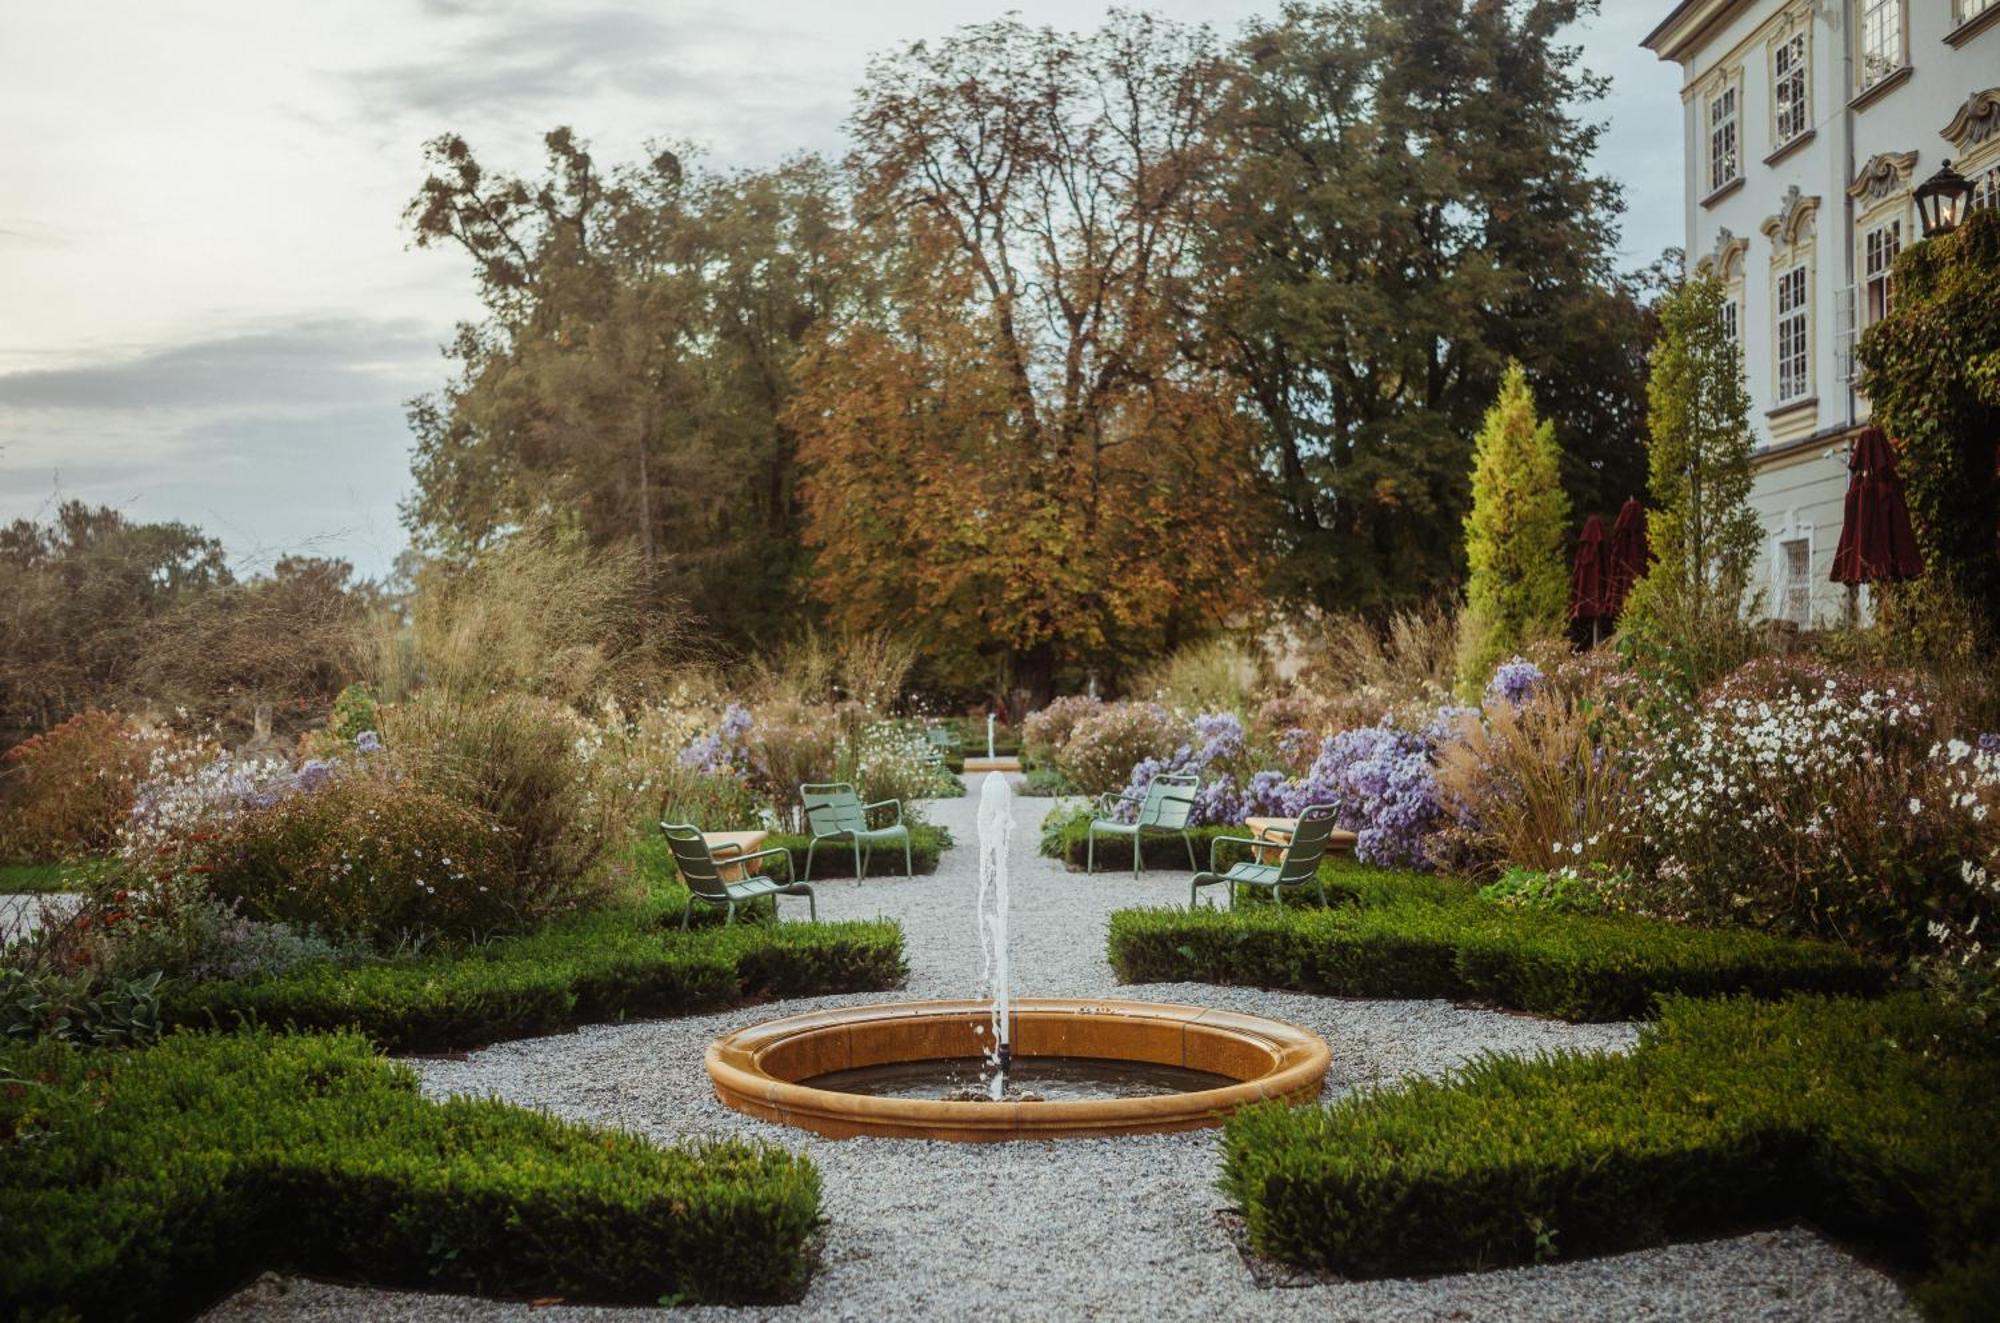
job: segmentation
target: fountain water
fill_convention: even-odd
[[[991,1000],[992,1045],[985,1054],[990,1073],[989,1092],[995,1102],[1004,1099],[1007,1074],[1012,1063],[1011,1024],[1011,980],[1007,928],[1009,911],[1008,858],[1013,824],[1012,795],[1004,775],[994,771],[983,778],[977,819],[979,839],[979,876],[976,903],[976,921],[982,949],[981,989]]]

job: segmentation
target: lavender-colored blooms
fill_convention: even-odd
[[[293,787],[298,791],[309,793],[318,789],[332,780],[336,772],[335,764],[325,760],[311,759],[302,764],[292,776]]]
[[[1504,700],[1516,708],[1525,704],[1545,678],[1541,669],[1533,663],[1517,656],[1496,667],[1485,691],[1487,701]]]
[[[1249,811],[1249,798],[1238,782],[1238,768],[1248,757],[1248,738],[1241,719],[1231,713],[1202,714],[1192,719],[1196,740],[1181,745],[1167,758],[1144,758],[1134,767],[1125,793],[1142,797],[1155,778],[1167,774],[1192,774],[1201,779],[1189,820],[1191,825],[1226,825],[1240,823]],[[1135,819],[1138,805],[1126,800],[1118,806],[1119,821]]]
[[[364,730],[355,736],[354,742],[356,750],[365,754],[380,752],[384,746],[379,733],[373,730]]]
[[[1340,827],[1357,832],[1356,855],[1363,861],[1382,865],[1428,868],[1430,864],[1424,841],[1439,825],[1441,803],[1431,759],[1438,739],[1431,732],[1442,723],[1435,721],[1425,731],[1408,731],[1389,724],[1343,732],[1328,739],[1307,775],[1291,785],[1286,806],[1293,815],[1316,803],[1334,806]]]
[[[750,711],[739,704],[731,703],[725,709],[720,726],[716,731],[691,741],[678,757],[682,766],[715,775],[742,775],[748,771],[750,761],[747,737],[753,723]]]
[[[1978,750],[1982,753],[2000,756],[2000,732],[1987,732],[1978,736],[1976,743]]]

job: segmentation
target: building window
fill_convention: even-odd
[[[1900,250],[1902,234],[1902,221],[1896,218],[1865,231],[1864,239],[1864,325],[1872,325],[1888,313],[1893,305],[1893,262]]]
[[[1996,6],[2000,6],[2000,0],[1955,0],[1956,21],[1962,24]]]
[[[1740,346],[1740,321],[1739,306],[1733,293],[1726,294],[1721,309],[1721,318],[1725,338],[1730,344]]]
[[[1778,402],[1785,403],[1804,398],[1809,393],[1810,373],[1808,268],[1802,263],[1784,271],[1778,276],[1776,294],[1777,380]]]
[[[1973,175],[1974,190],[1969,204],[1973,210],[2000,209],[2000,162]],[[2000,5],[2000,0],[1991,0],[1991,4]]]
[[[1780,618],[1803,628],[1811,624],[1811,545],[1809,536],[1785,539],[1778,544],[1779,596]]]
[[[1859,27],[1860,57],[1860,86],[1862,90],[1872,87],[1904,67],[1903,0],[1858,0],[1860,15]]]
[[[1774,48],[1772,82],[1775,105],[1775,137],[1777,145],[1782,146],[1796,139],[1810,127],[1809,85],[1807,66],[1807,32],[1796,32]]]
[[[1738,128],[1738,92],[1734,83],[1726,83],[1709,97],[1708,106],[1710,160],[1709,191],[1713,192],[1740,178],[1740,162]]]

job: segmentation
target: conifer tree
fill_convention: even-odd
[[[1713,278],[1689,281],[1660,303],[1661,338],[1651,357],[1649,382],[1649,489],[1655,508],[1647,525],[1654,561],[1628,597],[1620,628],[1665,655],[1680,678],[1697,687],[1746,658],[1751,639],[1743,614],[1757,605],[1745,598],[1762,539],[1761,526],[1750,506],[1753,445],[1740,347],[1727,333],[1722,316],[1724,292]]]
[[[1561,482],[1561,459],[1553,422],[1539,420],[1524,368],[1516,361],[1506,371],[1496,403],[1489,409],[1475,443],[1471,509],[1465,520],[1469,569],[1467,610],[1462,635],[1459,671],[1463,687],[1479,688],[1497,665],[1528,641],[1562,632],[1568,589],[1562,552],[1571,508]]]

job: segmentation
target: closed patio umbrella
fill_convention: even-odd
[[[1570,618],[1574,621],[1589,620],[1591,627],[1591,642],[1596,643],[1599,620],[1606,614],[1604,596],[1606,557],[1606,543],[1602,519],[1593,513],[1584,524],[1573,562],[1570,589]]]
[[[1615,617],[1621,613],[1626,599],[1635,583],[1645,574],[1650,558],[1645,510],[1636,498],[1627,498],[1614,522],[1607,552],[1604,597],[1606,617]]]
[[[1830,576],[1832,581],[1850,585],[1905,581],[1921,576],[1924,567],[1914,539],[1902,483],[1896,471],[1896,453],[1883,432],[1872,425],[1859,434],[1849,458],[1850,478],[1841,533]]]

